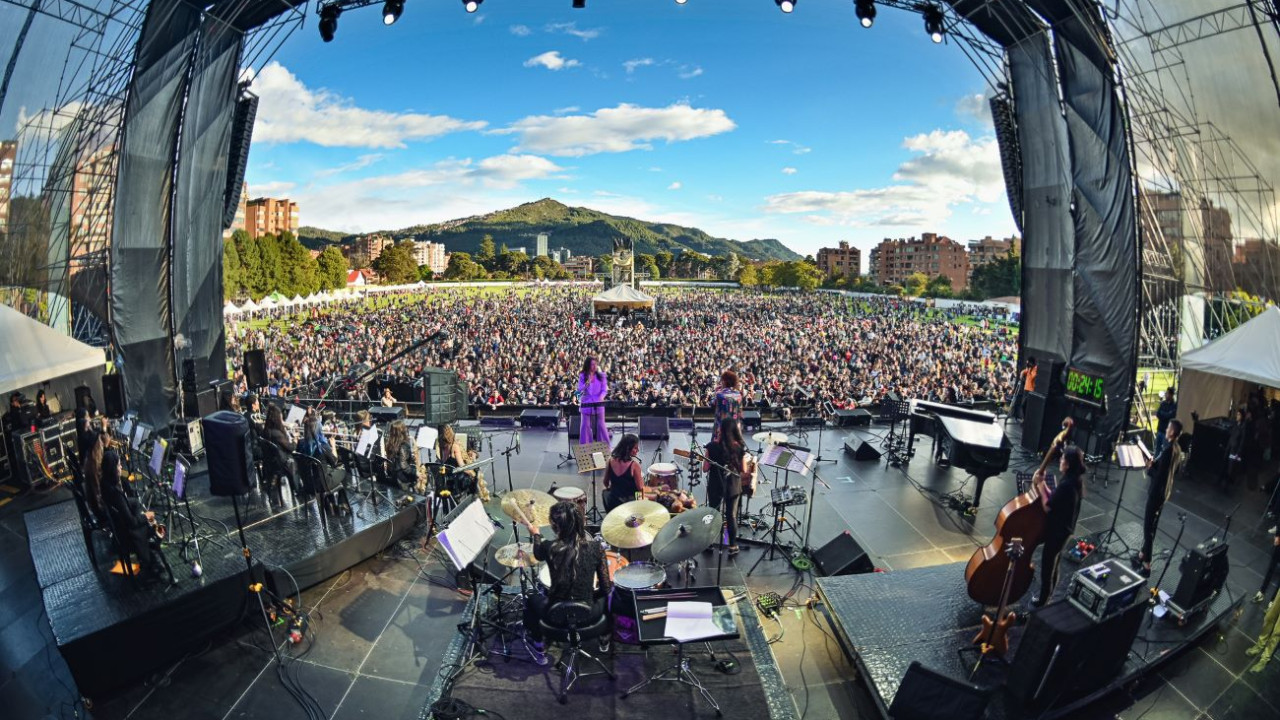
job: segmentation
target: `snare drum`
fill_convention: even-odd
[[[670,490],[677,490],[679,482],[679,471],[676,465],[672,463],[655,463],[650,466],[647,481],[647,485],[652,486],[663,486]]]
[[[616,586],[633,591],[651,589],[656,587],[666,580],[666,570],[662,565],[649,561],[636,561],[620,569],[612,578]]]
[[[614,579],[619,571],[626,568],[629,564],[629,561],[619,553],[614,551],[605,552],[609,578]],[[551,586],[551,582],[549,564],[543,563],[539,568],[537,575],[538,581],[544,588],[549,590]],[[594,576],[594,586],[598,590],[598,576]]]
[[[584,490],[573,487],[560,487],[553,492],[553,496],[556,500],[575,503],[585,519],[587,511],[587,498]]]
[[[666,582],[666,572],[662,565],[649,561],[636,561],[619,570],[614,576],[615,587],[610,600],[610,611],[614,624],[614,639],[621,643],[634,645],[639,642],[635,613],[635,591],[657,588]]]

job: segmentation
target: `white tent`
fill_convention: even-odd
[[[105,367],[104,350],[89,346],[32,319],[8,306],[0,304],[0,336],[5,340],[0,345],[0,395],[33,387],[44,382],[87,371],[102,372]]]
[[[592,299],[594,310],[598,312],[604,312],[613,309],[653,309],[655,301],[653,297],[628,285],[617,285],[608,290],[595,295]]]
[[[300,305],[304,303],[304,299],[299,294],[295,294],[291,299],[290,303],[293,305]]]
[[[304,300],[305,304],[315,304],[320,302],[320,297],[315,293],[310,293]]]
[[[1190,413],[1195,411],[1205,418],[1227,415],[1233,399],[1237,408],[1243,404],[1252,385],[1280,388],[1280,308],[1270,306],[1264,312],[1207,345],[1182,355],[1181,391],[1178,401],[1179,418],[1189,427]]]
[[[245,303],[241,305],[240,310],[247,313],[256,311],[260,309],[260,306],[258,305],[250,298]]]
[[[274,309],[280,305],[269,296],[263,298],[261,302],[258,305],[259,309]]]
[[[237,314],[240,312],[240,308],[237,308],[234,303],[228,301],[223,308],[223,312],[224,316]]]

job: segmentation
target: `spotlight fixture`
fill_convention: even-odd
[[[384,6],[383,23],[388,26],[393,24],[398,20],[402,13],[404,8],[404,0],[386,0]]]
[[[475,13],[483,0],[463,0],[464,9],[465,9],[467,13]]]
[[[586,0],[573,0],[572,5],[573,9],[584,9],[586,4]]]
[[[789,13],[793,12],[797,0],[775,0],[776,4],[783,13]]]
[[[855,4],[855,12],[863,28],[871,28],[874,23],[876,15],[876,9],[874,0],[854,0]]]
[[[686,4],[688,0],[675,0],[676,4],[682,5]]]
[[[936,5],[928,5],[923,8],[923,15],[925,28],[926,32],[934,43],[941,43],[945,34],[944,17],[943,13],[940,7]]]
[[[332,41],[336,31],[338,18],[341,13],[341,9],[336,5],[328,5],[320,8],[319,13],[320,17],[319,26],[319,32],[322,39],[326,43]]]

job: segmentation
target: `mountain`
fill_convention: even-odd
[[[723,255],[731,251],[756,260],[793,260],[802,258],[774,238],[739,241],[714,237],[701,230],[667,223],[657,223],[612,215],[587,208],[567,206],[553,199],[545,198],[506,210],[434,224],[415,226],[385,233],[397,239],[440,242],[450,251],[476,252],[484,235],[491,235],[499,248],[504,244],[511,248],[524,246],[531,255],[535,250],[537,233],[548,233],[550,249],[566,247],[576,255],[586,254],[598,256],[613,251],[615,238],[626,237],[632,240],[637,254],[653,254],[664,250],[677,255],[686,249],[709,255]],[[299,232],[305,244],[341,234],[314,228],[302,228]]]

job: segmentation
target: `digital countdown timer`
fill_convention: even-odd
[[[1104,405],[1106,396],[1105,392],[1104,379],[1099,376],[1091,375],[1075,368],[1068,368],[1065,387],[1067,397],[1076,400],[1097,405]]]

